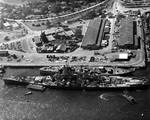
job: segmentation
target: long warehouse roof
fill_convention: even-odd
[[[99,29],[101,28],[99,28],[102,21],[102,20],[98,18],[99,19],[95,19],[91,21],[90,21],[89,25],[84,38],[83,41],[82,46],[92,45],[96,44],[97,40],[97,37],[99,33]]]
[[[122,46],[126,44],[133,44],[133,19],[130,17],[127,18],[122,20],[121,22],[120,35],[120,39],[118,43],[120,47],[121,46]]]

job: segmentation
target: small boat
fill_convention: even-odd
[[[83,73],[87,71],[91,74],[92,73],[98,73],[100,75],[108,75],[113,76],[128,75],[132,74],[135,70],[135,68],[127,68],[111,67],[106,66],[104,67],[95,67],[79,66],[67,66],[67,69],[68,67],[70,71],[75,71],[77,73],[81,72]],[[44,67],[40,68],[40,74],[43,75],[52,75],[58,72],[63,71],[64,67],[54,66],[50,66],[48,67]]]
[[[40,91],[44,91],[45,89],[45,87],[41,85],[31,84],[30,84],[26,87],[29,89],[37,90]]]
[[[84,90],[118,90],[122,89],[122,90],[126,89],[130,90],[131,89],[143,89],[148,87],[149,85],[149,81],[144,77],[145,78],[130,77],[112,76],[101,76],[93,77],[89,75],[90,76],[84,76],[86,75],[81,76],[79,76],[83,74],[77,74],[66,76],[60,74],[56,74],[53,76],[33,76],[17,77],[11,78],[13,77],[3,77],[2,80],[3,80],[5,84],[11,84],[15,85],[16,84],[25,85],[29,85],[29,87],[28,88],[40,90],[44,89],[43,87],[55,89],[59,89]],[[21,79],[24,78],[24,80]]]
[[[128,96],[128,100],[129,100],[131,104],[136,104],[136,101],[134,97],[130,96]]]
[[[127,94],[122,95],[132,104],[136,104],[136,101],[134,97],[126,95]]]
[[[25,96],[32,94],[32,92],[30,91],[26,93]]]

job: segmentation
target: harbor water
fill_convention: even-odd
[[[30,91],[24,86],[9,86],[5,85],[1,79],[0,82],[0,120],[134,120],[132,119],[139,120],[146,120],[150,119],[150,89],[130,91],[127,93],[132,96],[136,99],[137,103],[133,105],[128,102],[122,95],[124,91],[83,91],[65,90],[47,89],[43,92],[36,91],[32,91],[32,94],[26,95],[25,94]],[[6,71],[5,76],[15,75],[16,76],[36,75],[40,75],[38,68],[7,68]],[[150,78],[150,63],[146,69],[138,70],[132,76],[137,76],[141,77],[141,76]]]

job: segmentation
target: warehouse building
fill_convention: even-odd
[[[121,27],[119,31],[120,35],[120,40],[119,38],[118,44],[120,49],[138,49],[139,47],[139,37],[137,35],[137,22],[132,19],[134,18],[129,17],[124,19],[121,21]]]
[[[86,31],[84,39],[83,39],[81,47],[84,49],[95,50],[100,49],[101,42],[102,40],[103,34],[105,23],[105,21],[107,20],[98,18],[96,19],[95,19],[91,21],[90,21],[87,31]]]

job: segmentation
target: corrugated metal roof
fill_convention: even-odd
[[[126,44],[133,44],[133,19],[130,17],[127,18],[122,20],[121,22],[120,35],[120,39],[118,43],[120,47],[121,46],[122,46]]]
[[[55,38],[51,35],[47,36],[46,36],[49,42],[50,41],[55,40]]]
[[[6,27],[12,26],[7,22],[2,24],[5,26]]]
[[[69,36],[74,35],[74,33],[71,29],[70,31],[65,31],[65,33]]]
[[[19,27],[19,25],[15,22],[15,23],[10,24],[15,28]]]
[[[100,30],[99,35],[97,41],[97,45],[100,46],[102,41],[104,32],[104,28],[106,21],[106,19],[103,19],[103,21],[100,27]]]
[[[84,46],[96,44],[98,33],[99,31],[99,27],[101,23],[101,19],[96,19],[91,21],[90,21],[89,25],[84,38],[83,41],[82,46]]]

